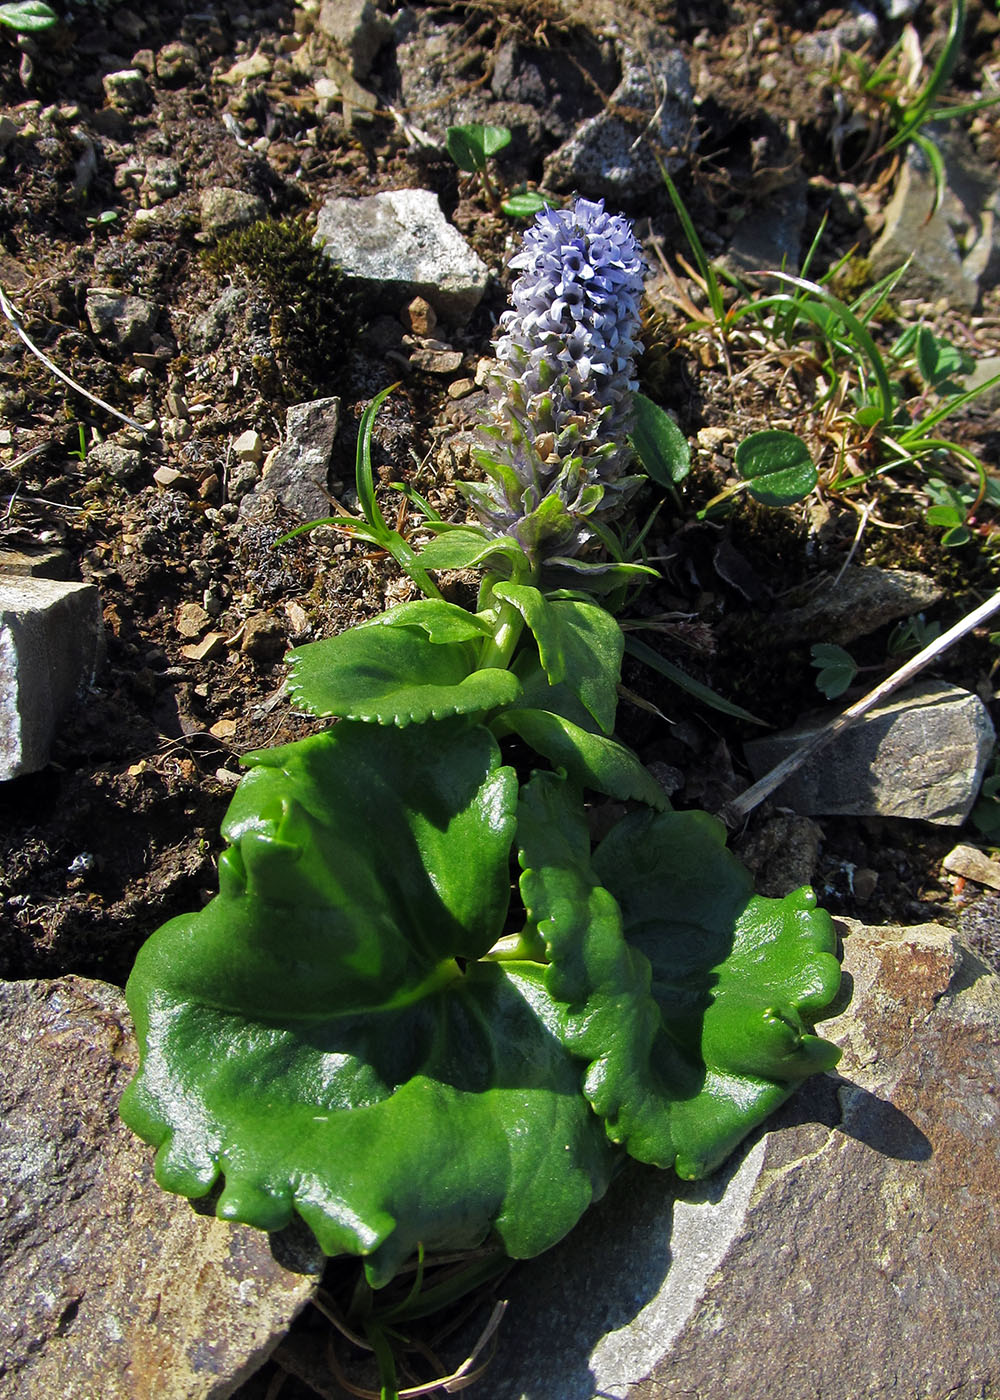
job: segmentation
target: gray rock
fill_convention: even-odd
[[[545,160],[543,187],[559,190],[581,189],[591,196],[604,195],[615,198],[646,193],[663,186],[656,154],[663,151],[670,172],[682,166],[684,160],[668,153],[691,144],[692,94],[689,65],[680,50],[656,46],[640,51],[623,44],[620,48],[622,78],[605,109],[583,123],[575,133]]]
[[[867,636],[889,622],[911,616],[933,606],[943,597],[943,589],[926,576],[912,571],[865,566],[851,566],[821,584],[802,605],[768,617],[767,626],[773,639],[788,644],[803,641],[819,641],[846,645],[860,637]]]
[[[226,340],[232,338],[245,313],[250,297],[247,289],[239,286],[230,286],[200,315],[191,322],[187,338],[192,349],[198,352],[214,350]]]
[[[155,57],[155,70],[158,80],[168,86],[177,86],[195,79],[199,74],[200,62],[197,50],[192,45],[179,41],[171,41],[160,48]]]
[[[879,21],[875,15],[857,5],[852,5],[853,12],[831,28],[805,35],[794,46],[795,56],[802,64],[819,68],[830,68],[836,61],[839,53],[844,50],[855,51],[878,40],[880,32]]]
[[[725,267],[738,276],[776,269],[783,269],[793,274],[798,272],[802,250],[802,241],[808,209],[808,184],[804,177],[798,176],[789,183],[770,192],[765,202],[749,210],[739,222],[723,262]]]
[[[978,696],[940,681],[930,681],[901,693],[870,712],[790,776],[774,794],[774,802],[804,815],[876,815],[924,820],[944,825],[959,825],[966,819],[978,794],[996,736],[987,709]],[[763,777],[824,725],[830,716],[805,721],[779,734],[748,741],[743,748],[754,778]]]
[[[910,259],[909,266],[896,287],[893,296],[917,298],[932,302],[945,298],[957,309],[972,310],[979,300],[981,278],[993,267],[987,285],[995,281],[997,249],[984,229],[995,227],[996,184],[976,178],[969,164],[963,166],[956,146],[945,139],[940,140],[948,184],[941,206],[935,210],[936,186],[927,157],[911,143],[893,195],[885,211],[885,225],[870,254],[872,279],[888,275]]]
[[[247,226],[264,218],[267,212],[265,202],[259,197],[242,190],[225,187],[214,186],[204,190],[200,200],[200,219],[203,232],[217,239],[240,227]]]
[[[103,653],[103,622],[98,591],[93,584],[72,583],[36,576],[0,576],[0,782],[42,768],[48,762],[50,746],[59,722],[77,694],[92,681]]]
[[[88,288],[85,300],[85,311],[91,330],[104,344],[123,351],[145,351],[149,349],[152,335],[159,316],[159,308],[147,299],[112,289]]]
[[[0,574],[37,577],[62,580],[68,579],[73,569],[72,557],[67,550],[58,547],[42,545],[30,545],[16,549],[0,548]]]
[[[252,498],[260,492],[275,496],[291,513],[304,520],[314,520],[328,516],[333,512],[328,485],[328,477],[333,447],[339,425],[340,398],[330,397],[290,406],[286,411],[286,439],[265,467],[265,474],[257,489],[244,497],[244,512],[252,507]]]
[[[330,37],[349,61],[353,77],[362,83],[370,72],[375,56],[392,35],[392,24],[388,17],[377,9],[371,0],[323,0],[317,22],[318,29]]]
[[[142,460],[140,451],[111,442],[102,442],[89,449],[86,460],[88,472],[95,476],[104,475],[117,482],[125,483],[135,478],[140,470]]]
[[[399,307],[419,295],[432,304],[441,316],[464,323],[479,304],[488,283],[488,268],[444,216],[435,193],[424,190],[407,189],[378,194],[367,198],[333,197],[319,211],[316,236],[326,254],[352,278],[367,284],[378,310],[398,312]]]
[[[107,984],[69,976],[56,981],[0,982],[0,1021],[5,1049],[0,1077],[0,1259],[0,1328],[5,1340],[0,1366],[1,1400],[222,1400],[262,1364],[315,1288],[323,1257],[303,1230],[273,1236],[224,1222],[155,1186],[151,1152],[117,1118],[118,1100],[137,1062],[136,1047],[122,994]]]
[[[985,385],[992,379],[1000,375],[1000,355],[983,356],[977,361],[974,369],[962,382],[962,389],[975,389]],[[987,389],[974,401],[979,408],[988,412],[993,412],[1000,408],[1000,383],[996,383],[991,388]]]
[[[969,1400],[1000,1393],[1000,1335],[995,1327],[996,1261],[1000,1247],[1000,1119],[996,1099],[996,1068],[1000,1054],[1000,982],[944,928],[868,929],[854,924],[845,942],[845,969],[854,983],[850,1009],[820,1028],[845,1051],[838,1073],[810,1080],[736,1160],[706,1182],[686,1184],[652,1169],[629,1168],[565,1243],[515,1273],[504,1289],[510,1303],[484,1386],[491,1400],[709,1400],[767,1395],[770,1400],[899,1400],[935,1397]]]
[[[150,101],[150,92],[143,73],[138,69],[125,69],[105,75],[102,80],[105,95],[109,104],[120,111],[131,114],[142,112],[148,108]]]

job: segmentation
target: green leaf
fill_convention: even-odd
[[[51,28],[58,23],[58,15],[42,0],[15,0],[15,2],[0,5],[0,26],[5,26],[16,32],[29,34],[41,32]]]
[[[814,644],[811,649],[811,664],[818,669],[819,673],[816,678],[817,688],[829,699],[836,698],[845,692],[853,681],[858,671],[857,663],[845,649],[835,644]]]
[[[969,374],[975,366],[974,358],[951,343],[937,337],[927,326],[919,326],[915,346],[917,366],[924,381],[933,387],[942,386],[953,376],[963,376]]]
[[[446,132],[446,146],[449,154],[459,169],[469,173],[480,173],[486,169],[487,159],[506,147],[511,142],[511,131],[505,127],[470,123],[449,127]]]
[[[547,208],[553,207],[555,202],[551,198],[534,191],[525,191],[509,195],[501,200],[501,207],[504,213],[513,218],[530,218]]]
[[[569,600],[550,600],[539,590],[531,586],[509,583],[495,585],[494,594],[517,609],[535,638],[541,662],[551,685],[565,684],[578,698],[607,735],[613,731],[617,706],[617,691],[624,645],[621,630],[614,618],[598,604]]]
[[[561,779],[539,773],[522,793],[518,830],[524,903],[551,960],[547,983],[553,996],[567,1004],[565,1037],[568,1047],[589,1062],[583,1089],[615,1141],[641,1160],[675,1168],[686,1179],[706,1175],[810,1073],[832,1067],[840,1052],[813,1034],[810,1025],[839,991],[840,979],[832,923],[806,890],[777,901],[752,897],[749,875],[725,849],[722,825],[703,813],[633,813],[617,826],[590,859],[585,821]]]
[[[476,715],[517,702],[521,685],[511,672],[496,668],[475,670],[476,646],[473,642],[431,643],[422,632],[410,626],[372,625],[352,629],[334,638],[306,644],[288,653],[291,669],[287,687],[295,703],[315,715],[403,726],[455,715]]]
[[[517,784],[488,732],[457,722],[400,733],[347,724],[258,758],[226,822],[232,845],[220,865],[220,893],[202,912],[170,921],[142,949],[126,990],[141,1048],[140,1069],[121,1102],[122,1117],[156,1150],[156,1179],[168,1190],[199,1198],[222,1182],[217,1215],[275,1231],[299,1213],[328,1254],[360,1253],[373,1286],[383,1285],[422,1244],[427,1251],[474,1248],[492,1231],[515,1258],[538,1253],[560,1238],[606,1185],[614,1160],[599,1124],[579,1092],[579,1069],[560,1042],[561,1011],[546,993],[542,969],[527,964],[472,963],[464,973],[454,959],[481,955],[502,930],[508,896],[508,860]]]
[[[439,535],[423,546],[418,557],[425,568],[431,570],[458,569],[468,568],[503,559],[509,561],[508,567],[522,565],[526,571],[528,567],[523,550],[513,538],[490,539],[482,530],[471,527],[460,527]]]
[[[424,631],[431,642],[436,644],[474,640],[492,635],[490,625],[482,618],[457,605],[440,600],[423,599],[398,605],[361,624],[361,628],[379,626],[411,627]]]
[[[675,487],[690,473],[690,449],[686,439],[672,418],[658,405],[641,393],[637,393],[633,395],[634,426],[630,441],[647,475],[660,485],[669,488]]]
[[[670,806],[662,788],[627,747],[603,734],[595,734],[554,713],[545,710],[517,708],[505,711],[502,717],[503,728],[513,732],[556,767],[563,769],[574,783],[621,801],[640,801],[660,811]]]
[[[774,507],[788,505],[800,500],[810,493],[818,481],[818,474],[805,443],[795,434],[779,430],[765,430],[751,435],[740,443],[736,450],[734,462],[742,477],[747,481],[750,494],[762,504]]]

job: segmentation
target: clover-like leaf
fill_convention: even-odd
[[[633,813],[616,827],[591,859],[585,824],[568,785],[554,774],[537,774],[522,794],[518,828],[524,904],[551,961],[546,983],[555,999],[566,1003],[565,1044],[588,1063],[583,1089],[611,1136],[636,1157],[693,1178],[707,1174],[810,1073],[836,1063],[838,1051],[812,1034],[810,1022],[833,997],[841,982],[830,921],[806,891],[779,901],[753,898],[748,874],[725,849],[721,825],[702,813]]]
[[[773,507],[789,505],[805,498],[816,486],[818,474],[806,444],[796,435],[782,430],[768,429],[750,435],[738,445],[734,459],[736,467],[747,482],[750,494],[762,504]]]
[[[552,686],[562,684],[574,693],[607,735],[613,731],[617,706],[617,690],[624,647],[623,633],[613,616],[597,604],[569,599],[550,599],[534,587],[512,583],[495,584],[495,595],[518,609],[535,638],[541,663]]]
[[[288,653],[291,669],[287,688],[297,704],[316,715],[402,726],[457,715],[478,715],[515,702],[521,687],[511,672],[496,668],[476,670],[476,644],[470,641],[432,642],[423,627],[371,625],[354,628],[336,637],[304,645]]]
[[[606,1184],[614,1157],[579,1088],[579,1069],[560,1041],[561,1014],[534,964],[476,962],[502,931],[509,890],[507,869],[517,785],[487,730],[456,721],[405,732],[349,724],[250,759],[252,767],[229,812],[224,830],[232,843],[220,862],[220,892],[202,912],[170,921],[144,945],[126,991],[141,1046],[141,1066],[122,1102],[122,1117],[157,1150],[156,1177],[166,1189],[198,1198],[222,1183],[216,1213],[272,1231],[301,1214],[327,1252],[365,1255],[371,1283],[384,1284],[421,1242],[428,1249],[472,1248],[493,1229],[514,1257],[537,1253],[560,1238]]]

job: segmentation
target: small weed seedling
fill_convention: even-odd
[[[449,127],[446,134],[446,144],[449,155],[461,171],[478,177],[482,192],[491,210],[515,218],[530,218],[546,207],[554,207],[558,201],[526,187],[511,191],[498,190],[490,170],[490,159],[508,146],[512,138],[511,131],[506,127],[472,123]]]

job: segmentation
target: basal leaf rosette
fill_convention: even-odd
[[[478,962],[502,932],[509,898],[508,864],[516,812],[516,779],[487,730],[459,719],[415,728],[342,723],[323,734],[256,756],[226,819],[219,894],[201,912],[168,922],[143,947],[126,991],[142,1050],[140,1068],[122,1101],[122,1117],[156,1152],[156,1179],[167,1189],[196,1198],[218,1189],[218,1215],[273,1231],[300,1214],[328,1253],[359,1253],[374,1286],[387,1282],[421,1242],[429,1250],[475,1247],[492,1232],[515,1258],[538,1253],[560,1238],[606,1185],[615,1155],[579,1088],[579,1066],[561,1043],[561,1011],[546,991],[543,969],[531,964]]]
[[[774,901],[753,896],[749,875],[725,847],[723,827],[707,814],[637,811],[620,822],[592,856],[579,801],[570,786],[556,774],[537,774],[522,792],[518,833],[522,869],[521,888],[531,930],[543,941],[550,964],[545,983],[554,998],[566,1007],[563,1034],[567,1047],[586,1062],[583,1090],[613,1141],[640,1160],[675,1169],[685,1179],[707,1175],[811,1073],[833,1067],[840,1052],[813,1034],[813,1022],[836,995],[841,981],[832,923],[807,890]]]

